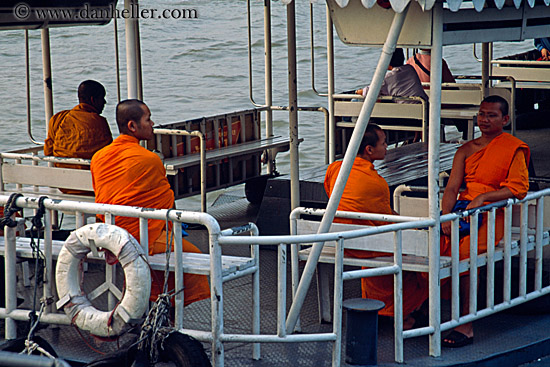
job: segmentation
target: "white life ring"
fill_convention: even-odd
[[[57,305],[58,308],[64,307],[65,312],[76,326],[95,335],[105,337],[120,335],[130,319],[140,318],[146,310],[150,294],[151,280],[149,268],[143,256],[144,252],[139,243],[125,230],[117,226],[101,223],[86,225],[72,232],[65,242],[58,256],[56,271],[56,280],[57,292],[60,300]],[[115,311],[101,311],[95,308],[80,287],[80,277],[79,266],[80,262],[94,247],[106,249],[114,254],[122,266],[125,274],[125,291]]]

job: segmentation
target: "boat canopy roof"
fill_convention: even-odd
[[[531,8],[535,7],[535,3],[542,3],[542,1],[530,0],[445,0],[443,5],[453,11],[458,11],[462,8],[473,8],[479,12],[480,12],[487,7],[495,7],[498,9],[502,9],[506,6],[514,6],[518,9],[527,4]],[[384,7],[390,7],[396,12],[401,13],[412,0],[360,0],[363,6],[369,9],[378,4]],[[415,0],[412,2],[417,2],[423,10],[431,10],[437,0]],[[339,7],[344,8],[353,0],[335,0],[335,1]],[[282,4],[289,4],[294,0],[282,0]],[[550,0],[542,0],[547,7],[550,5]],[[310,0],[313,4],[317,0]]]
[[[481,43],[500,41],[519,41],[550,36],[550,0],[472,0],[468,1],[460,0],[437,1],[433,0],[326,0],[338,35],[343,43],[352,45],[383,46],[395,14],[401,12],[409,5],[409,9],[397,43],[398,47],[415,47],[431,48],[433,44],[433,32],[436,25],[434,12],[441,10],[443,25],[442,45]],[[283,0],[289,3],[294,0]]]

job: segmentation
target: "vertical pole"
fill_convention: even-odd
[[[173,223],[174,239],[175,272],[175,286],[176,292],[175,301],[176,305],[175,314],[175,328],[178,329],[183,328],[184,306],[184,294],[185,290],[178,292],[184,288],[183,260],[182,227],[181,222],[174,221]]]
[[[143,100],[143,90],[142,75],[141,52],[140,38],[139,21],[138,17],[134,18],[135,38],[135,46],[136,68],[136,77],[137,93],[137,97],[139,100]],[[139,11],[139,5],[137,1],[133,5],[135,10],[137,15]]]
[[[5,226],[4,231],[5,236],[4,240],[6,245],[4,263],[5,261],[5,309],[7,314],[16,309],[17,305],[16,282],[16,229]],[[17,336],[17,330],[15,320],[9,317],[5,319],[5,339],[15,339]]]
[[[53,115],[53,102],[52,79],[51,61],[50,50],[50,46],[49,29],[47,28],[41,30],[42,55],[43,67],[44,96],[45,111],[45,115],[46,129],[50,119]]]
[[[332,366],[335,367],[340,366],[341,362],[342,344],[342,314],[343,292],[343,268],[344,246],[344,239],[340,238],[337,242],[335,255],[334,294],[334,305],[333,332],[337,337],[333,345],[333,353]]]
[[[402,13],[396,13],[394,18],[381,54],[381,56],[370,87],[360,113],[343,161],[334,189],[327,205],[327,209],[319,227],[318,233],[328,232],[343,193],[347,178],[350,172],[361,141],[371,115],[390,61],[395,49],[398,37],[402,28],[408,9],[408,4]],[[303,272],[302,277],[296,293],[296,296],[290,309],[287,320],[287,332],[291,332],[294,328],[298,319],[300,310],[305,300],[306,293],[309,287],[324,244],[319,242],[314,244],[311,252]]]
[[[55,279],[54,275],[52,246],[53,246],[52,239],[53,241],[52,230],[52,213],[55,211],[47,209],[44,218],[44,255],[45,259],[44,276],[45,282],[44,280],[43,293],[45,299],[52,299],[54,292],[54,288],[55,284],[54,279]],[[53,305],[47,305],[44,313],[50,313],[53,309]]]
[[[329,135],[328,133],[329,146],[328,163],[334,162],[336,153],[336,134],[335,127],[334,104],[334,95],[335,91],[334,76],[334,55],[333,32],[333,23],[331,17],[330,9],[327,2],[326,9],[326,14],[327,52],[328,86],[328,99],[329,121]]]
[[[137,20],[131,17],[125,18],[126,57],[127,71],[127,95],[128,99],[133,99],[138,98],[138,86],[136,48],[136,29],[135,24]],[[133,0],[124,0],[124,9],[131,13],[134,2]]]
[[[272,103],[272,55],[271,32],[271,0],[264,0],[264,47],[265,53],[264,57],[265,93],[265,105],[268,107],[266,111],[266,137],[270,137],[273,136],[273,114],[271,109]],[[270,150],[268,154],[267,173],[270,174],[274,172],[273,156],[273,152]]]
[[[222,268],[221,256],[222,256],[221,248],[218,241],[218,234],[210,234],[209,242],[210,246],[210,254],[211,258],[210,265],[211,308],[212,342],[212,365],[215,367],[224,367],[224,348],[223,344],[220,340],[220,336],[223,332],[224,325],[223,322],[223,283],[221,270]]]
[[[288,77],[289,99],[289,127],[290,149],[290,166],[291,186],[290,190],[291,194],[291,210],[300,205],[299,176],[298,119],[297,86],[296,42],[295,9],[295,0],[286,6],[287,14],[287,37],[288,59]]]
[[[439,276],[440,242],[440,233],[439,182],[440,139],[441,95],[442,57],[443,27],[443,14],[442,3],[437,3],[433,8],[434,19],[433,26],[433,43],[431,51],[429,114],[428,159],[428,183],[429,217],[436,221],[436,225],[429,228],[429,325],[434,328],[434,333],[429,335],[429,353],[433,356],[439,356],[441,352],[440,317],[440,280]]]
[[[491,66],[490,63],[491,59],[490,50],[490,43],[482,43],[482,98],[486,98],[489,85],[489,77],[491,73],[490,70]]]
[[[287,271],[286,266],[287,248],[287,244],[278,244],[278,258],[277,277],[278,281],[277,292],[277,335],[280,337],[286,337],[285,321],[286,309],[287,279],[286,275]]]

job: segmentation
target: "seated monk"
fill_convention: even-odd
[[[59,112],[50,119],[48,127],[48,135],[44,145],[44,155],[49,156],[91,159],[95,152],[111,143],[112,137],[110,129],[106,119],[100,115],[106,102],[105,97],[106,93],[104,87],[98,82],[91,80],[86,80],[79,85],[78,92],[79,104],[72,109]],[[76,194],[93,196],[93,192],[64,189],[60,188],[62,192],[69,194]],[[56,164],[56,167],[90,169],[84,165]]]
[[[480,138],[475,139],[466,143],[458,149],[454,158],[452,171],[442,199],[442,213],[447,214],[456,210],[455,206],[462,204],[467,210],[510,198],[524,199],[529,187],[528,176],[529,148],[525,143],[509,134],[503,132],[503,128],[509,121],[507,101],[499,96],[490,96],[482,100],[477,118],[477,122],[482,134]],[[504,209],[499,209],[496,216],[495,233],[495,244],[487,244],[487,214],[481,216],[482,224],[479,229],[478,240],[478,253],[487,252],[487,246],[494,246],[503,238],[504,228]],[[441,342],[444,347],[459,347],[473,343],[473,324],[469,323],[457,327]],[[451,256],[451,222],[442,223],[441,256]],[[469,281],[466,274],[460,281],[462,312],[469,313]],[[470,235],[460,237],[460,259],[469,258]],[[466,190],[458,194],[463,181],[466,185]],[[448,280],[441,285],[449,286]],[[457,202],[457,198],[463,203]]]
[[[387,147],[385,132],[377,125],[369,123],[355,159],[341,199],[337,210],[341,211],[364,212],[386,214],[395,214],[390,205],[390,191],[387,183],[376,171],[373,164],[375,160],[384,159]],[[412,272],[403,272],[403,302],[404,328],[411,328],[416,323],[411,313],[419,309],[428,297],[427,281],[418,273]],[[381,315],[393,317],[394,313],[393,275],[375,277],[362,278],[362,297],[384,301],[385,307],[380,311]],[[333,190],[342,162],[338,161],[333,163],[328,167],[324,183],[325,189],[329,198]],[[393,256],[393,254],[369,251],[346,249],[345,255],[361,258],[367,258],[383,256]],[[375,226],[390,223],[367,220],[336,218],[334,222]]]
[[[139,145],[139,140],[148,140],[153,138],[153,124],[149,108],[142,102],[138,100],[125,100],[118,104],[116,110],[116,119],[120,134],[112,143],[99,151],[92,157],[91,168],[92,178],[95,195],[95,202],[102,203],[161,209],[169,209],[174,207],[174,194],[165,175],[165,169],[162,162],[158,156]],[[208,280],[204,275],[184,274],[184,291],[185,305],[210,297]],[[166,252],[166,238],[165,221],[161,220],[148,220],[148,239],[150,255]],[[116,217],[116,225],[125,229],[140,242],[139,218]],[[164,279],[163,272],[153,272],[153,280],[151,294],[151,300],[156,300],[157,295],[162,293]],[[183,239],[183,252],[200,252],[194,245]],[[169,284],[169,289],[174,289],[174,277],[171,273]]]

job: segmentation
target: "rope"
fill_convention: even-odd
[[[33,303],[32,310],[29,314],[29,332],[27,338],[30,342],[34,335],[34,331],[38,325],[45,306],[49,301],[45,299],[41,299],[41,306],[39,316],[36,315],[36,303],[38,288],[40,283],[43,283],[43,278],[45,257],[40,248],[40,232],[43,227],[42,220],[44,214],[46,210],[44,203],[46,196],[39,197],[39,207],[34,217],[31,218],[32,225],[30,231],[31,236],[30,239],[30,244],[33,254],[33,258],[35,258],[35,282],[33,292]],[[36,237],[36,243],[35,240],[35,235]]]
[[[168,291],[169,263],[174,235],[174,229],[170,230],[169,214],[172,209],[166,212],[166,261],[164,277],[163,293],[160,294],[149,312],[143,324],[138,345],[138,349],[142,351],[149,351],[149,361],[153,364],[157,362],[159,356],[158,347],[161,343],[173,330],[170,326],[169,312],[171,305],[170,298],[176,294]]]
[[[50,353],[36,343],[30,340],[26,340],[25,343],[25,350],[20,353],[21,354],[25,353],[29,355],[36,351],[38,351],[42,354],[50,358],[55,360],[57,358],[53,356]]]
[[[0,219],[0,224],[1,228],[7,226],[13,228],[17,226],[17,222],[12,217],[15,213],[23,209],[19,207],[15,204],[18,198],[24,196],[19,193],[12,193],[9,198],[4,208],[4,217]]]

